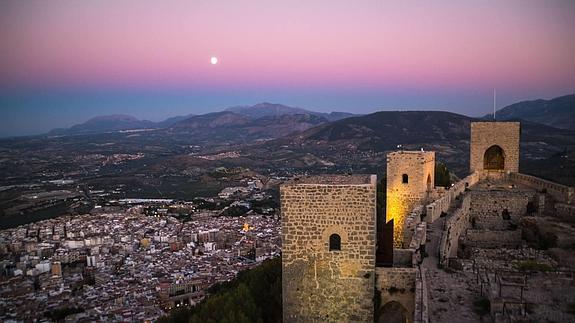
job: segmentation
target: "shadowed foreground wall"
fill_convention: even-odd
[[[327,321],[364,322],[373,321],[373,304],[375,268],[376,210],[376,176],[324,176],[286,184],[281,187],[282,237],[283,322],[322,322]],[[341,239],[341,251],[329,250],[329,236],[336,233]]]

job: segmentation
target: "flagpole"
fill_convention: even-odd
[[[496,90],[494,87],[493,92],[493,118],[495,122],[496,119]]]

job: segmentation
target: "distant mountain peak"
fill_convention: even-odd
[[[231,107],[225,110],[233,112],[255,119],[271,116],[277,116],[303,114],[312,115],[324,118],[329,121],[334,121],[353,116],[356,116],[352,113],[340,112],[335,112],[325,113],[307,110],[302,108],[289,106],[277,103],[262,102],[251,106],[239,106]]]
[[[173,117],[157,123],[146,120],[141,120],[133,116],[124,114],[113,114],[111,115],[106,115],[93,117],[82,123],[74,125],[68,128],[53,129],[47,134],[52,135],[74,135],[93,134],[126,130],[143,129],[152,129],[163,128],[171,126],[178,121],[187,118],[185,117]]]
[[[140,121],[139,119],[133,116],[124,114],[114,114],[110,115],[106,115],[93,117],[86,121],[86,123],[92,122],[103,121],[112,121],[110,120],[117,121],[136,121],[134,122]]]

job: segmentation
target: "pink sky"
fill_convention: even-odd
[[[216,87],[220,86],[335,87],[343,86],[362,87],[394,86],[421,87],[490,87],[504,85],[521,88],[539,87],[572,89],[575,84],[575,15],[575,2],[568,1],[232,1],[26,1],[3,1],[0,5],[0,34],[2,41],[0,64],[3,82],[12,85],[36,85],[189,86]],[[220,64],[213,66],[208,63],[211,55],[219,57]]]
[[[0,136],[37,133],[82,122],[93,116],[124,113],[157,121],[171,116],[214,112],[230,106],[274,102],[320,111],[342,111],[368,113],[380,110],[444,110],[480,117],[492,111],[492,90],[497,87],[499,108],[519,101],[554,97],[575,93],[575,0],[384,1],[353,0],[227,0],[1,0],[0,8]],[[216,66],[210,64],[211,55],[220,58]]]

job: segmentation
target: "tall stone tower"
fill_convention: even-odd
[[[471,128],[470,157],[470,172],[485,170],[490,171],[502,171],[519,172],[519,154],[520,122],[471,122]]]
[[[398,248],[402,247],[404,231],[404,221],[409,212],[419,203],[423,201],[434,187],[435,159],[435,152],[413,151],[398,151],[387,154],[387,159],[386,222],[393,221],[394,246]]]
[[[373,301],[375,269],[376,217],[376,175],[353,175],[349,176],[327,175],[303,179],[285,184],[280,187],[282,220],[282,270],[283,322],[322,322],[327,321],[350,322],[367,322],[373,320]]]

